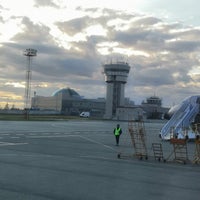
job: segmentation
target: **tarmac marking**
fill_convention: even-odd
[[[32,136],[38,135],[35,133],[28,133]]]
[[[0,146],[8,146],[21,145],[25,145],[29,143],[14,143],[4,142],[0,142]]]
[[[116,149],[110,146],[106,145],[102,143],[87,137],[79,135],[69,134],[60,135],[54,134],[56,135],[30,135],[25,137],[30,138],[36,139],[39,138],[37,139],[42,138],[57,138],[72,137],[79,137],[83,139],[91,142],[102,146],[115,152],[117,152]]]
[[[89,158],[94,159],[107,160],[117,160],[115,158],[111,158],[100,156],[84,155],[86,156],[79,156],[82,158]]]
[[[13,154],[15,153],[11,154],[13,153],[3,153],[5,154],[0,154],[0,156],[16,156],[20,154]],[[21,156],[22,155],[20,155],[20,156]]]
[[[44,135],[49,135],[51,133],[41,133]]]
[[[15,135],[20,136],[24,136],[24,134],[22,133],[18,133]]]
[[[116,149],[112,148],[114,147],[109,146],[97,141],[87,137],[83,136],[78,135],[80,136],[79,137],[84,139],[93,143],[98,144],[105,147],[105,148],[110,149],[116,152]]]
[[[43,135],[39,136],[35,135],[36,136],[25,136],[28,138],[56,138],[69,137],[76,137],[79,135],[45,135],[41,136]]]
[[[43,155],[31,154],[22,154],[18,153],[20,154],[16,153],[0,153],[0,157],[3,156],[7,156],[5,157],[10,156],[18,156],[23,157],[21,156],[26,157],[38,157],[36,158],[41,157],[54,157],[54,155],[45,155],[47,154]]]

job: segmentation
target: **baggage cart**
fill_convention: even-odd
[[[128,128],[131,139],[132,144],[135,151],[135,156],[139,158],[141,161],[144,157],[147,161],[148,157],[148,154],[146,144],[146,135],[144,123],[143,121],[129,121]]]
[[[171,137],[170,142],[173,146],[173,152],[172,152],[174,155],[174,161],[184,163],[182,164],[186,164],[187,161],[189,161],[188,156],[187,145],[187,141],[186,139],[182,139],[172,138]]]
[[[198,164],[200,163],[200,139],[198,135],[195,140],[195,154],[194,158],[193,163]]]
[[[162,145],[161,143],[152,143],[152,148],[154,155],[155,160],[156,160],[160,162],[161,161],[166,162],[166,161],[163,156],[163,152]]]

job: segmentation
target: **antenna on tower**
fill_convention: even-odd
[[[29,119],[30,102],[31,86],[31,70],[32,58],[37,55],[37,50],[33,49],[26,49],[23,54],[23,55],[27,57],[26,75],[26,81],[25,90],[24,103],[25,119]]]

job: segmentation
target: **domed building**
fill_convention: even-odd
[[[62,99],[81,99],[81,97],[75,90],[68,88],[64,88],[59,90],[55,92],[54,92],[52,96],[56,97],[60,95],[62,95]]]
[[[70,88],[63,88],[53,93],[52,96],[47,97],[35,95],[37,94],[35,93],[31,103],[32,107],[35,110],[48,111],[53,111],[61,114],[70,115],[77,115],[77,116],[82,112],[86,112],[86,111],[91,113],[91,116],[101,117],[104,115],[105,109],[105,100],[104,98],[92,99],[86,99],[82,97],[74,90]]]

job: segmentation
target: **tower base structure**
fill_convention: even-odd
[[[125,96],[124,98],[125,85],[127,81],[128,73],[129,75],[130,68],[129,64],[125,62],[117,62],[113,63],[106,64],[103,66],[104,68],[105,82],[107,83],[106,96],[106,103],[104,119],[112,119],[116,117],[117,108],[121,106],[124,106],[124,102]]]

